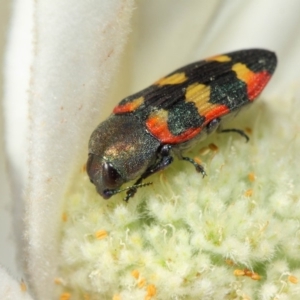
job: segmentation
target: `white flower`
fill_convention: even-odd
[[[206,2],[192,1],[134,2],[130,0],[117,0],[74,2],[66,1],[37,1],[33,20],[31,3],[27,3],[28,13],[21,14],[23,1],[16,1],[5,67],[5,134],[10,173],[12,177],[14,206],[22,206],[22,189],[25,185],[24,210],[21,216],[14,215],[13,220],[17,233],[18,260],[24,260],[24,279],[29,288],[33,299],[85,299],[239,299],[297,299],[300,292],[298,280],[300,276],[299,261],[300,194],[297,162],[300,145],[298,130],[299,110],[299,23],[300,2],[296,1],[214,1]],[[278,69],[262,97],[247,111],[228,124],[227,127],[251,128],[250,143],[233,134],[215,135],[196,146],[190,156],[200,157],[209,176],[203,179],[187,164],[177,161],[167,170],[151,177],[153,187],[143,187],[128,204],[122,202],[122,195],[118,195],[106,202],[98,195],[82,169],[87,157],[87,145],[90,134],[96,125],[108,115],[114,105],[123,97],[148,85],[161,76],[189,62],[227,51],[255,47],[266,48],[277,52],[279,63]],[[15,294],[20,287],[1,270],[0,297],[5,299],[8,286]],[[15,114],[23,106],[22,115],[16,119]],[[26,33],[27,40],[20,41],[21,32]],[[22,14],[26,20],[20,24]]]

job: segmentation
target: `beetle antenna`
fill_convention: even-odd
[[[132,186],[124,188],[125,189],[120,190],[120,192],[123,191],[127,190],[127,194],[125,198],[123,200],[127,202],[128,202],[129,198],[133,197],[137,190],[139,188],[147,186],[152,185],[152,182],[147,182],[149,183],[145,183],[135,184]]]
[[[106,190],[106,193],[109,194],[109,198],[110,197],[121,192],[126,191],[127,191],[127,196],[123,200],[127,202],[129,198],[133,197],[137,190],[139,188],[147,186],[152,185],[152,182],[147,182],[149,183],[145,183],[135,184],[131,186],[123,188],[124,189],[110,190]]]
[[[119,192],[117,193],[125,191],[127,190],[127,191],[131,190],[135,190],[139,188],[147,186],[152,185],[152,182],[147,182],[149,183],[145,183],[135,184],[133,185],[117,191]]]

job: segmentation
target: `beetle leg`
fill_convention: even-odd
[[[235,132],[239,134],[245,138],[247,143],[249,141],[249,137],[247,135],[243,130],[237,129],[223,129],[221,123],[221,119],[219,118],[215,118],[206,125],[206,130],[207,134],[210,134],[216,130],[218,133]]]
[[[137,190],[136,186],[141,184],[142,181],[146,178],[159,171],[164,169],[165,168],[173,162],[173,157],[169,154],[171,147],[170,145],[165,145],[161,148],[160,153],[160,157],[158,161],[153,165],[148,168],[135,183],[132,187],[130,187],[124,200],[125,201],[127,202],[130,198],[134,196]]]
[[[221,125],[220,126],[221,122],[221,119],[220,118],[216,118],[212,120],[206,125],[205,129],[206,127],[206,133],[209,134],[213,133],[216,130],[220,131],[219,130],[219,129]]]
[[[239,134],[246,139],[246,143],[247,142],[249,141],[249,137],[248,136],[243,130],[237,129],[231,128],[233,129],[223,129],[219,128],[221,129],[217,131],[220,133],[235,132]]]
[[[199,164],[191,158],[187,157],[183,157],[182,155],[181,159],[182,159],[189,162],[193,164],[197,172],[201,173],[204,178],[206,175],[206,173],[203,166]]]

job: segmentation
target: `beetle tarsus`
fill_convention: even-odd
[[[191,158],[187,157],[182,157],[182,159],[189,162],[193,164],[197,172],[202,174],[203,178],[207,175],[203,166],[199,164]]]

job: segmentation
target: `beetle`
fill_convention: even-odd
[[[106,199],[122,191],[127,190],[125,201],[134,196],[138,188],[151,184],[142,182],[149,176],[167,167],[172,163],[174,155],[180,159],[192,163],[198,172],[205,176],[205,169],[191,158],[182,155],[183,151],[190,147],[194,141],[202,141],[208,135],[215,131],[222,132],[236,132],[248,139],[247,135],[240,129],[223,129],[222,122],[230,115],[234,116],[242,108],[253,102],[268,82],[275,70],[277,63],[276,53],[262,49],[248,49],[215,56],[185,66],[160,79],[146,89],[125,98],[115,107],[112,114],[94,130],[90,137],[87,170],[90,180],[96,187],[99,194]],[[134,185],[121,189],[121,185],[132,180],[136,180]]]

